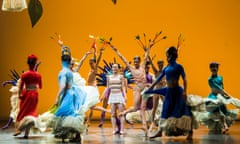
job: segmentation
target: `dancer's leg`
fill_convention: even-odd
[[[128,109],[123,112],[119,114],[121,115],[125,115],[130,112],[134,112],[138,110],[140,107],[141,103],[141,99],[140,90],[139,91],[136,87],[133,91],[134,102],[134,106],[129,108],[130,109]]]
[[[120,134],[124,134],[124,122],[125,120],[124,115],[121,115],[120,118],[120,124],[119,122],[120,130]],[[118,104],[118,108],[119,112],[123,112],[124,110],[124,105],[122,104]]]
[[[4,129],[10,128],[9,127],[13,122],[13,118],[11,117],[9,117],[9,119],[6,125],[1,128]]]
[[[146,108],[147,100],[142,99],[141,102],[141,111],[140,109],[141,113],[142,123],[143,129],[145,133],[145,136],[147,136],[148,129],[146,119],[146,113],[145,115]]]
[[[101,114],[101,117],[100,122],[98,126],[101,127],[102,127],[103,123],[104,123],[105,115],[106,112],[104,110]],[[102,107],[106,109],[108,105],[108,99],[105,97],[103,100],[103,106]]]
[[[149,129],[149,132],[153,131],[152,130],[155,126],[155,116],[156,110],[158,106],[159,102],[159,98],[160,96],[156,94],[154,94],[153,97],[153,106],[151,116],[151,125]]]
[[[112,124],[113,134],[116,134],[117,130],[116,129],[116,104],[111,104],[111,120]]]

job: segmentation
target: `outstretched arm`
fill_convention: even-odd
[[[119,57],[125,64],[128,68],[131,68],[131,66],[128,61],[127,61],[123,55],[121,55],[121,54],[116,47],[114,47],[111,43],[110,46],[115,52]]]
[[[8,80],[10,81],[5,81],[1,83],[1,87],[2,85],[3,87],[7,85],[7,84],[11,84],[12,86],[16,86],[16,82],[13,80]]]
[[[156,79],[152,84],[149,89],[153,89],[158,82],[160,82],[165,75],[165,68],[162,72]]]

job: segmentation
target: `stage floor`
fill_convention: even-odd
[[[91,124],[87,133],[82,134],[82,144],[160,144],[190,144],[188,143],[197,144],[240,144],[240,121],[235,122],[227,134],[223,135],[218,135],[208,134],[208,129],[202,125],[198,130],[194,130],[193,141],[189,141],[185,140],[185,137],[168,137],[164,136],[160,138],[150,139],[144,137],[143,132],[140,124],[135,124],[133,128],[129,125],[125,123],[126,131],[125,129],[126,134],[122,135],[112,135],[112,129],[110,121],[106,121],[103,126],[103,128],[98,128],[98,122],[94,121]],[[26,144],[24,143],[31,144],[53,144],[62,143],[61,139],[55,139],[51,133],[51,132],[42,133],[36,134],[31,134],[28,139],[23,139],[23,134],[16,137],[12,136],[14,132],[14,128],[12,127],[6,130],[0,130],[0,144],[15,144],[19,143]],[[65,143],[71,143],[66,140]],[[5,123],[1,122],[1,126]]]

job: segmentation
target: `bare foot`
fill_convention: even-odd
[[[156,132],[152,135],[149,136],[149,138],[153,138],[160,137],[162,136],[162,132],[161,129],[158,129],[157,132]]]

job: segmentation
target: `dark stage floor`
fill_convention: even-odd
[[[112,135],[112,130],[110,121],[106,121],[102,128],[99,128],[97,122],[92,122],[90,127],[88,133],[82,134],[82,143],[85,144],[146,144],[187,144],[191,143],[196,144],[236,144],[240,144],[240,121],[237,121],[229,130],[228,134],[222,135],[218,135],[208,134],[208,130],[206,127],[202,126],[197,130],[194,131],[193,141],[191,142],[185,140],[185,137],[166,137],[164,136],[160,138],[150,139],[144,137],[143,132],[140,124],[135,124],[133,129],[127,123],[126,126],[125,135]],[[12,136],[15,128],[12,127],[6,130],[0,130],[0,144],[13,144],[17,143],[24,144],[49,144],[62,143],[60,139],[55,139],[51,133],[51,132],[35,134],[31,134],[28,139],[22,139],[22,135],[15,137]],[[66,140],[65,144],[66,143],[71,143]],[[5,123],[1,122],[1,126]]]

